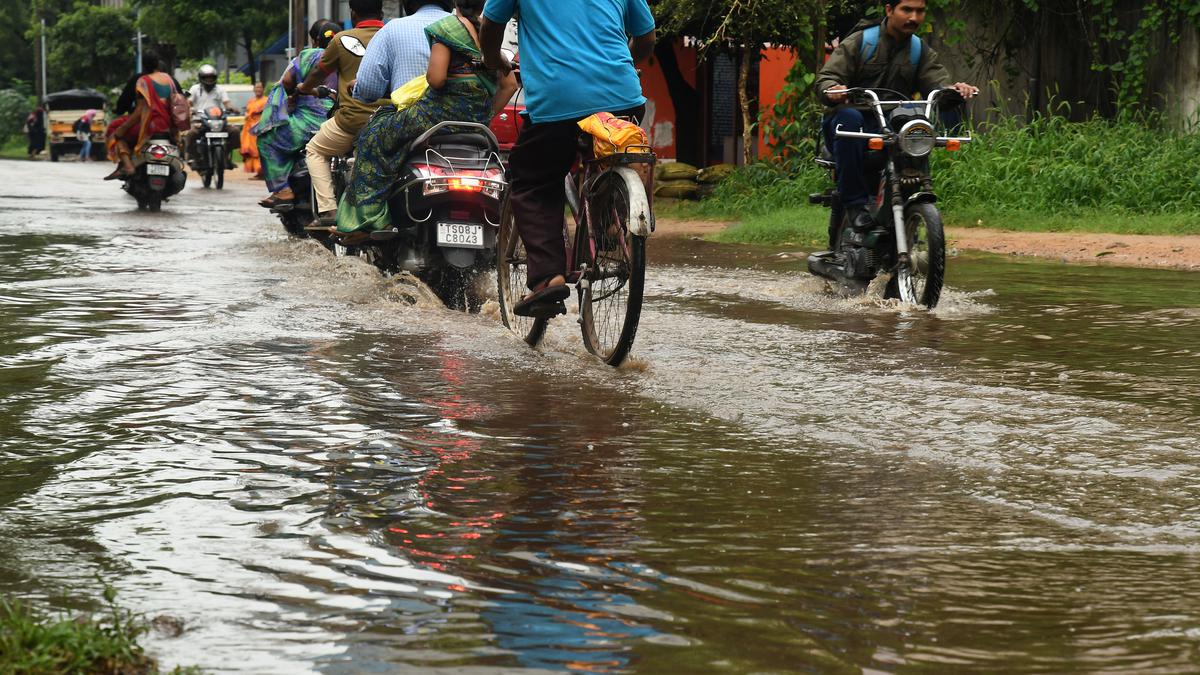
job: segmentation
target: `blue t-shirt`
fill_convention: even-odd
[[[646,35],[655,29],[655,23],[646,0],[487,0],[483,15],[494,23],[507,24],[519,2],[520,15],[518,31],[519,57],[527,110],[534,124],[582,118],[597,112],[614,112],[639,106],[646,102],[628,45],[628,38]]]

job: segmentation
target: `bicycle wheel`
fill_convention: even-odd
[[[501,318],[504,325],[518,335],[529,345],[536,347],[544,335],[549,320],[518,316],[512,313],[512,307],[521,300],[525,292],[527,277],[527,261],[525,249],[518,232],[511,208],[510,199],[506,197],[501,210],[498,238],[497,272],[498,298]]]
[[[639,179],[627,180],[619,171],[610,171],[596,181],[588,196],[588,218],[576,233],[577,259],[586,262],[588,267],[580,295],[580,323],[585,347],[608,364],[616,367],[626,359],[633,344],[641,313],[645,275],[645,250],[646,238],[630,233],[631,203],[646,203],[644,189]]]

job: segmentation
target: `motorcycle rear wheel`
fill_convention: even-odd
[[[202,180],[204,188],[210,188],[212,183],[213,176],[213,172],[211,168],[205,170],[202,174]]]
[[[497,293],[501,319],[504,326],[512,331],[533,348],[541,342],[549,320],[518,316],[512,313],[512,307],[521,300],[525,292],[527,276],[527,255],[522,241],[517,230],[511,207],[511,198],[506,198],[501,210],[497,247]]]
[[[905,228],[908,236],[909,264],[900,264],[887,288],[886,297],[899,299],[906,303],[922,305],[928,309],[934,309],[939,302],[944,282],[946,266],[945,249],[945,238],[941,216],[935,205],[931,203],[916,203],[905,210]]]

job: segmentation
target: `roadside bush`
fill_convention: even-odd
[[[32,108],[27,97],[12,89],[0,90],[0,145],[6,142],[23,131],[25,120]]]
[[[1005,214],[1033,213],[1074,215],[1109,212],[1120,215],[1200,213],[1200,171],[1195,170],[1200,152],[1200,134],[1176,132],[1162,114],[1132,114],[1112,121],[1098,117],[1075,123],[1061,116],[1039,116],[1027,123],[1011,115],[974,131],[975,141],[958,153],[934,152],[932,169],[936,187],[944,208],[954,212]],[[737,218],[807,204],[807,194],[821,191],[830,185],[826,173],[811,163],[811,155],[802,161],[772,159],[739,169],[700,205],[700,216]]]
[[[62,673],[139,673],[150,675],[162,672],[137,642],[147,631],[146,625],[115,605],[115,591],[107,586],[104,593],[109,611],[99,616],[54,619],[35,609],[18,602],[0,598],[0,673],[21,673],[31,675],[48,675]],[[171,673],[181,675],[200,673],[194,668],[174,668]]]
[[[1061,116],[1038,116],[1028,123],[1011,116],[977,130],[976,141],[959,153],[935,152],[933,170],[937,191],[952,208],[988,209],[998,211],[1037,211],[1075,213],[1097,209],[1150,214],[1200,211],[1200,171],[1195,170],[1200,152],[1200,136],[1172,130],[1163,114],[1130,114],[1114,120],[1095,117],[1083,122],[1072,122]]]

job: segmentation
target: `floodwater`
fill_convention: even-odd
[[[952,260],[949,296],[933,315],[872,300],[837,300],[801,271],[802,260],[699,242],[654,240],[646,310],[631,365],[613,371],[588,358],[570,322],[560,318],[542,352],[531,352],[487,315],[465,316],[434,307],[412,286],[284,236],[255,202],[261,185],[236,182],[222,195],[193,187],[155,215],[139,213],[97,166],[2,163],[0,174],[0,592],[69,610],[97,608],[104,579],[130,610],[182,621],[183,634],[150,633],[148,645],[167,664],[197,664],[213,672],[771,672],[1188,673],[1200,670],[1200,277],[1193,273],[1068,266],[962,255]]]

